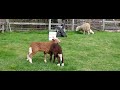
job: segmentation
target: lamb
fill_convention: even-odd
[[[76,29],[76,31],[80,31],[80,30],[84,31],[84,35],[86,31],[87,32],[89,36],[90,33],[94,34],[95,33],[91,30],[90,25],[89,23],[85,23],[80,26],[77,26]]]
[[[32,59],[33,55],[34,55],[38,52],[40,52],[38,51],[44,52],[44,60],[45,64],[47,61],[46,60],[46,56],[48,53],[50,48],[53,43],[58,43],[61,41],[57,38],[53,38],[51,41],[45,42],[33,42],[30,44],[29,51],[27,55],[27,60],[31,63],[32,63]]]
[[[62,50],[61,46],[57,43],[53,43],[50,48],[49,52],[50,56],[50,62],[52,60],[52,56],[54,53],[54,58],[53,62],[55,62],[56,57],[58,59],[58,63],[57,66],[64,66],[64,62]]]

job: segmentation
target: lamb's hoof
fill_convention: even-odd
[[[62,63],[61,66],[64,66],[64,63]]]
[[[59,66],[60,66],[60,62],[59,64],[56,65]]]

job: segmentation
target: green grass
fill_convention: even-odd
[[[95,32],[95,34],[93,35],[84,35],[79,33],[73,32],[67,32],[68,37],[60,37],[58,38],[62,41],[61,42],[60,44],[63,50],[64,58],[65,62],[64,60],[65,66],[63,67],[59,67],[56,65],[57,61],[56,59],[56,63],[53,63],[49,61],[49,55],[47,55],[47,63],[44,63],[43,58],[44,60],[44,56],[42,52],[37,53],[33,58],[33,64],[30,64],[26,59],[26,55],[28,51],[28,48],[31,42],[34,41],[48,41],[48,32],[46,31],[30,31],[28,32],[14,32],[8,33],[10,32],[0,33],[0,71],[119,71],[120,69],[120,33],[116,32]]]

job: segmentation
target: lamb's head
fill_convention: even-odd
[[[94,34],[94,33],[90,28],[90,33]]]
[[[81,26],[77,26],[76,29],[76,31],[79,31],[81,28]]]
[[[51,40],[55,43],[60,43],[60,40],[58,38],[54,38]]]

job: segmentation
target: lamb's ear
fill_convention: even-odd
[[[55,41],[55,39],[52,39],[52,41]]]

